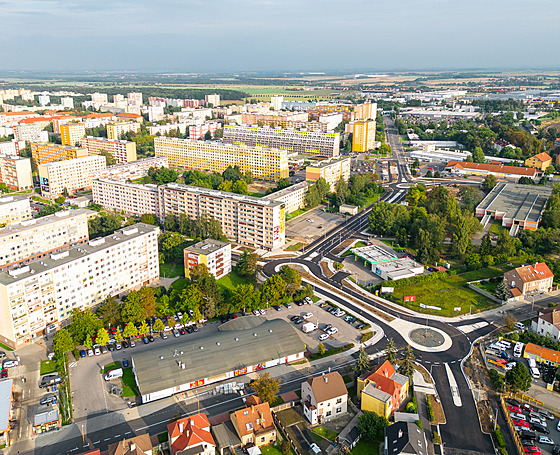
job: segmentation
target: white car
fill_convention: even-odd
[[[101,354],[101,352],[99,348],[95,348],[94,353],[96,356]]]
[[[312,299],[309,297],[305,297],[304,299],[305,303],[309,304],[310,306],[313,303]]]
[[[313,317],[313,314],[308,312],[309,313],[307,313],[302,316],[301,317],[305,320],[309,319]]]
[[[560,419],[557,424],[557,431],[560,431]]]
[[[87,354],[88,352],[88,356],[93,356],[94,354],[93,350],[91,349],[92,348],[88,349]]]
[[[327,333],[322,333],[321,335],[320,333],[319,340],[322,341],[323,341],[329,338],[330,335]],[[560,421],[559,424],[560,426]]]
[[[538,438],[538,442],[542,444],[545,444],[554,445],[554,441],[550,438],[546,436],[539,436]]]
[[[264,309],[260,309],[259,311],[260,315],[265,315],[266,314]]]
[[[334,327],[329,328],[326,332],[327,333],[330,335],[332,335],[338,333],[338,328]]]
[[[307,222],[314,223],[314,220],[312,219],[307,219]]]
[[[531,417],[530,419],[530,423],[532,424],[536,424],[541,425],[545,427],[547,426],[547,423],[543,420],[537,417]]]
[[[256,309],[252,311],[253,314],[257,316],[260,315],[260,310]]]
[[[347,313],[343,312],[345,311],[339,310],[334,314],[337,317],[341,317],[345,315]]]

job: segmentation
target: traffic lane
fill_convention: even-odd
[[[438,394],[443,405],[447,423],[440,425],[440,434],[445,447],[471,451],[481,454],[494,454],[494,448],[490,436],[482,432],[473,396],[464,378],[460,368],[456,363],[450,366],[458,388],[462,403],[460,407],[454,405],[448,377],[444,365],[439,365],[432,368],[432,373]]]

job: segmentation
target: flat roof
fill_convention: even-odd
[[[57,144],[49,142],[31,142],[31,145],[40,146],[44,146],[51,147],[76,151],[77,150],[86,150],[87,152],[87,148],[67,145]]]
[[[1,196],[0,199],[0,205],[14,203],[14,202],[18,202],[29,198],[25,197],[27,196],[15,195],[7,195],[5,196]]]
[[[72,218],[84,214],[88,216],[96,214],[94,211],[86,209],[76,209],[74,210],[70,210],[60,211],[53,214],[45,216],[46,217],[36,218],[11,224],[3,228],[0,228],[0,237],[14,234],[30,229],[32,229],[43,226],[47,226],[64,218]]]
[[[360,247],[351,249],[351,252],[357,255],[371,264],[377,264],[383,262],[392,261],[398,259],[396,255],[389,252],[376,245],[370,245],[368,246]]]
[[[506,218],[522,221],[539,222],[544,211],[548,200],[552,193],[552,189],[544,186],[528,185],[524,185],[509,183],[500,183],[493,188],[491,192],[487,195],[477,207],[477,211],[492,212],[503,213]]]
[[[184,251],[205,255],[207,255],[225,247],[230,243],[212,239],[205,239],[191,246],[184,249]]]
[[[195,338],[179,338],[177,343],[161,343],[157,349],[135,353],[132,358],[141,395],[146,395],[206,378],[211,378],[252,365],[261,364],[305,351],[305,346],[293,327],[286,321],[280,319],[268,320],[259,316],[244,316],[224,324],[220,329],[229,329]],[[179,367],[179,362],[185,365],[184,369]]]
[[[90,240],[88,244],[74,246],[62,253],[52,254],[48,257],[30,263],[22,267],[0,273],[0,284],[9,285],[32,276],[60,266],[60,265],[75,261],[90,254],[110,248],[118,244],[140,236],[153,231],[160,230],[157,226],[141,223],[125,227],[116,231],[111,235],[104,237]]]
[[[0,381],[0,432],[7,430],[9,426],[10,413],[12,397],[13,379],[7,379]]]
[[[23,157],[18,155],[0,154],[0,159],[6,159],[14,161],[18,161],[29,160],[29,158]]]
[[[158,192],[158,186],[155,184],[146,184],[132,183],[126,182],[122,180],[118,180],[110,178],[96,178],[92,180],[92,184],[96,181],[117,185],[124,187],[133,188],[147,191]]]
[[[352,160],[350,156],[346,156],[343,155],[335,157],[325,160],[313,163],[308,166],[308,167],[317,168],[324,168],[337,163],[348,160]]]
[[[290,194],[296,191],[310,186],[309,182],[304,181],[292,185],[281,190],[269,194],[262,197],[271,200],[275,200],[279,198]]]

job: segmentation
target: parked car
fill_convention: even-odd
[[[538,447],[530,445],[531,446],[524,446],[523,449],[526,454],[533,455],[539,455],[541,454],[541,450]]]
[[[307,313],[302,316],[301,317],[305,320],[309,319],[313,317],[313,314],[308,312],[309,313]]]
[[[332,327],[332,324],[328,324],[324,326],[322,330],[325,331],[326,331]]]
[[[193,327],[194,326],[190,325],[186,327],[186,330],[188,334],[192,334],[194,331]]]
[[[332,327],[330,328],[325,332],[328,333],[329,335],[333,335],[337,333],[338,333],[338,329],[336,327]]]
[[[6,353],[4,351],[0,351],[0,358],[2,358],[6,357]]]
[[[533,408],[529,405],[525,403],[521,407],[525,412],[529,412],[529,413],[533,411]]]
[[[539,410],[538,413],[540,415],[547,419],[552,420],[554,419],[554,415],[547,411],[543,410]]]
[[[294,303],[298,306],[303,306],[304,304],[305,303],[301,300],[297,300],[299,301],[294,301]]]
[[[550,432],[547,427],[537,424],[533,424],[533,429],[540,433],[547,434],[551,433]]]
[[[100,349],[101,349],[101,353],[104,354],[108,352],[107,347],[104,345],[102,345]]]
[[[120,343],[116,343],[115,346],[115,348],[117,351],[122,349],[123,347]]]
[[[94,355],[96,355],[96,356],[101,354],[101,353],[100,349],[96,347],[94,350]]]
[[[142,340],[144,344],[148,344],[149,342],[149,341],[148,337],[144,336],[146,337],[142,337]]]
[[[56,404],[57,402],[57,398],[55,394],[47,394],[40,399],[39,404],[41,405],[45,405]]]
[[[289,319],[292,321],[294,321],[300,317],[301,316],[296,315],[294,316],[293,316]]]
[[[186,332],[185,328],[180,328],[179,331],[180,335],[185,335],[186,333]]]
[[[94,356],[94,353],[92,349],[90,347],[87,352],[88,356]]]
[[[546,421],[545,421],[538,417],[530,417],[530,420],[529,420],[531,424],[538,424],[546,427],[547,425]]]
[[[154,342],[154,337],[151,335],[149,335],[148,338],[149,342]]]
[[[52,374],[44,376],[40,379],[39,388],[44,388],[53,385],[58,384],[62,382],[62,376],[58,374]]]
[[[122,346],[123,349],[127,349],[129,346],[129,342],[126,340],[124,340],[121,342]]]
[[[294,323],[296,324],[300,324],[305,321],[304,320],[304,319],[300,317],[298,317],[295,321],[294,319]]]
[[[546,436],[539,436],[538,438],[538,442],[541,444],[554,445],[554,441],[550,438]]]
[[[323,341],[329,338],[330,335],[327,333],[321,333],[318,340]]]
[[[134,340],[130,340],[129,344],[131,348],[135,347],[136,345],[135,341]]]
[[[305,297],[304,300],[305,303],[310,305],[313,304],[313,300],[309,297]]]
[[[529,429],[530,427],[529,423],[523,420],[517,419],[512,419],[512,421],[515,426],[522,427]]]
[[[273,308],[277,311],[281,311],[281,307],[278,305],[274,305]]]
[[[256,309],[252,311],[253,315],[259,316],[260,315],[260,311]]]
[[[0,378],[3,379],[8,377],[8,370],[3,368],[0,371]]]
[[[160,337],[165,340],[168,338],[166,333],[164,332],[166,331],[164,331],[160,333]]]
[[[355,327],[359,330],[365,329],[367,326],[366,324],[362,323],[359,324]]]
[[[290,303],[286,303],[284,304],[286,308],[291,309],[292,307]]]
[[[173,336],[175,337],[179,337],[180,335],[179,331],[176,329],[174,329],[173,332]]]
[[[524,414],[518,413],[510,413],[510,414],[513,419],[522,420],[526,421],[527,419],[527,418]]]
[[[511,412],[518,413],[520,414],[522,412],[520,408],[517,406],[512,405],[508,405],[508,410]]]
[[[79,353],[80,357],[82,358],[86,357],[86,351],[84,350],[80,350]]]
[[[115,344],[111,343],[110,343],[107,345],[108,351],[112,352],[115,351]]]
[[[123,359],[123,360],[122,364],[124,368],[130,367],[129,366],[129,361],[127,359]]]

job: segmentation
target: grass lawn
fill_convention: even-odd
[[[247,278],[239,276],[233,269],[229,274],[217,280],[218,285],[227,289],[234,290],[237,285],[242,284],[254,284],[254,282]]]
[[[285,403],[281,396],[276,396],[274,400],[271,405],[271,407],[277,406],[281,404]]]
[[[500,282],[495,282],[493,283],[488,281],[484,281],[482,282],[474,284],[492,295],[495,295],[496,290],[499,283]]]
[[[4,350],[9,351],[13,351],[13,349],[6,345],[2,343],[0,343],[0,348],[2,348]]]
[[[360,440],[356,445],[350,452],[351,455],[373,455],[379,453],[379,445],[380,441],[370,442],[364,440]]]
[[[183,264],[169,263],[165,263],[160,265],[160,276],[165,277],[171,278],[179,276],[183,276],[184,272]]]
[[[104,374],[111,370],[121,368],[121,363],[120,361],[116,361],[109,364],[102,368],[101,373],[102,374]]]
[[[249,192],[249,195],[255,197],[260,197],[258,198],[265,196],[265,194],[260,192]]]
[[[318,302],[320,299],[320,298],[314,295],[310,297],[312,298],[311,299],[313,302],[314,303]]]
[[[123,392],[122,397],[134,397],[139,394],[131,368],[124,368],[123,371],[122,383],[123,387]]]
[[[170,285],[170,290],[175,290],[180,291],[188,285],[189,281],[187,278],[180,278],[176,280]]]
[[[46,360],[42,361],[41,360],[40,369],[40,375],[44,375],[48,374],[53,373],[56,371],[56,365],[54,361]]]
[[[445,316],[450,316],[468,313],[471,307],[473,312],[483,311],[496,306],[496,303],[468,288],[467,282],[470,281],[499,276],[504,273],[499,269],[492,267],[432,281],[395,288],[394,296],[398,302],[408,308],[422,313],[435,314]],[[437,306],[443,309],[441,311],[424,308],[420,308],[420,303],[426,305]],[[416,302],[404,302],[404,296],[416,296]],[[454,307],[462,307],[458,313],[454,311]]]
[[[332,430],[326,428],[322,426],[318,426],[320,427],[313,428],[313,430],[312,431],[327,439],[331,441],[334,441],[338,435],[338,433]]]
[[[361,247],[366,246],[366,243],[362,241],[360,241],[356,243],[353,247],[353,248],[357,248]]]
[[[300,249],[304,246],[304,244],[300,242],[293,244],[286,248],[287,251],[296,251]]]
[[[265,455],[282,455],[281,446],[279,443],[277,446],[272,445],[262,446],[260,448],[262,454]],[[290,452],[293,453],[293,452],[294,451]]]
[[[303,209],[299,209],[287,215],[286,216],[286,220],[289,220],[298,216],[306,212],[308,210]]]

